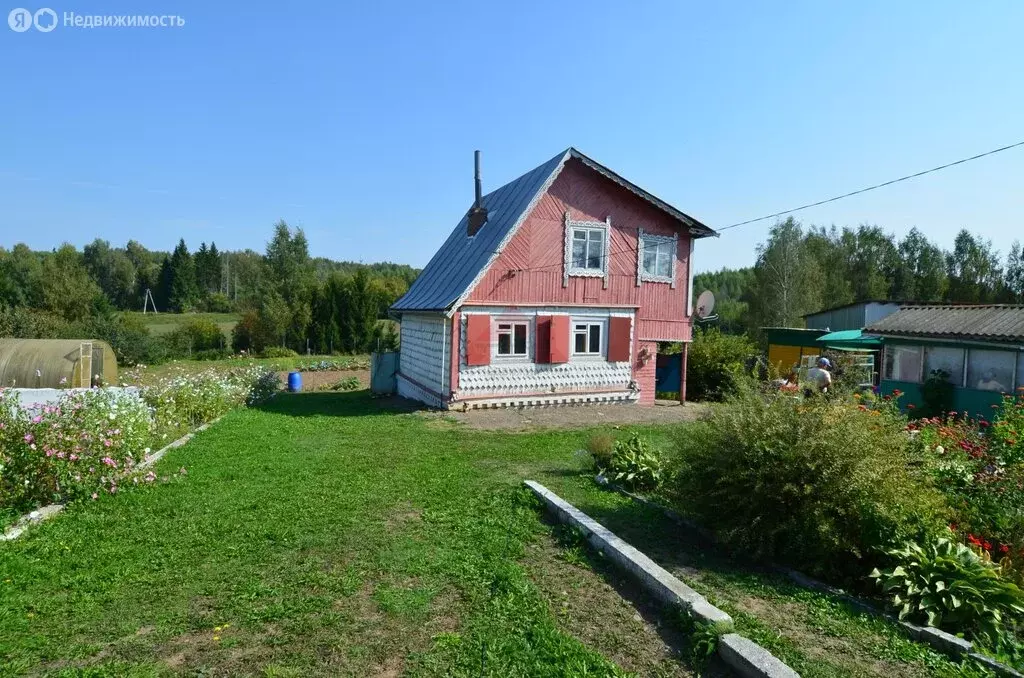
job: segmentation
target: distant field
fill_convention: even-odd
[[[191,319],[207,319],[215,322],[226,336],[230,337],[231,331],[240,319],[241,315],[237,313],[151,313],[129,312],[128,314],[142,320],[154,335],[160,335],[170,333]]]
[[[176,360],[146,368],[140,371],[140,383],[151,384],[162,378],[184,372],[193,373],[206,371],[211,369],[224,370],[255,365],[265,366],[276,371],[288,371],[297,369],[307,371],[307,367],[313,363],[328,362],[330,371],[356,370],[369,370],[370,358],[368,354],[339,356],[321,355],[300,356],[283,358],[254,358],[238,356],[219,360]],[[135,372],[129,368],[125,368],[124,373]],[[317,369],[327,369],[326,365]]]

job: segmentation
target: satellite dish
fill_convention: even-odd
[[[713,293],[709,290],[706,290],[699,295],[696,305],[696,315],[701,320],[709,319],[715,306],[715,298]]]

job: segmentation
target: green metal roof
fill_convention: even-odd
[[[817,342],[827,347],[844,348],[862,348],[866,349],[881,346],[882,342],[880,338],[872,336],[865,336],[860,328],[853,330],[846,330],[834,332],[818,337]]]

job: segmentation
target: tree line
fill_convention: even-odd
[[[191,252],[182,238],[172,252],[150,250],[132,239],[122,248],[98,238],[80,251],[69,243],[49,252],[34,251],[20,243],[8,250],[0,246],[0,336],[32,338],[92,338],[110,341],[123,362],[154,362],[180,354],[183,346],[190,354],[198,344],[192,340],[203,334],[202,349],[224,348],[228,342],[238,350],[262,351],[273,345],[301,352],[361,352],[375,347],[379,340],[393,345],[397,340],[385,322],[388,307],[404,293],[420,271],[405,265],[389,263],[364,264],[310,257],[305,234],[282,221],[277,224],[263,254],[250,250],[221,252],[212,241]],[[232,337],[219,341],[196,329],[197,337],[178,337],[174,346],[150,336],[140,317],[125,312],[154,308],[160,312],[182,313],[196,311],[241,313],[242,317]]]
[[[963,229],[957,234],[950,249],[944,249],[915,227],[900,239],[877,226],[835,227],[807,226],[791,218],[773,225],[766,241],[758,245],[755,266],[739,269],[726,269],[694,276],[695,291],[712,290],[717,298],[718,323],[723,332],[744,333],[760,339],[760,328],[775,326],[802,326],[802,315],[857,301],[878,300],[960,303],[1024,303],[1024,251],[1016,240],[1004,258],[989,241]]]

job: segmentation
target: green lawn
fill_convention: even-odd
[[[234,327],[242,316],[237,313],[156,313],[127,312],[128,315],[141,319],[153,335],[158,335],[170,333],[191,319],[205,319],[210,320],[217,324],[226,337],[230,337]]]
[[[238,410],[160,462],[158,474],[186,468],[186,478],[166,485],[136,488],[77,507],[0,551],[0,674],[104,675],[603,676],[629,671],[650,676],[693,676],[692,668],[668,647],[687,652],[686,640],[671,621],[651,614],[647,601],[598,557],[577,545],[558,540],[520,481],[530,477],[545,484],[629,539],[738,617],[739,626],[809,676],[884,675],[959,675],[957,666],[901,636],[888,624],[861,617],[825,596],[798,591],[769,576],[736,566],[704,546],[685,541],[660,515],[595,486],[575,453],[591,432],[472,433],[444,419],[384,409],[364,392],[281,395],[259,410]],[[666,429],[645,429],[663,440]]]

